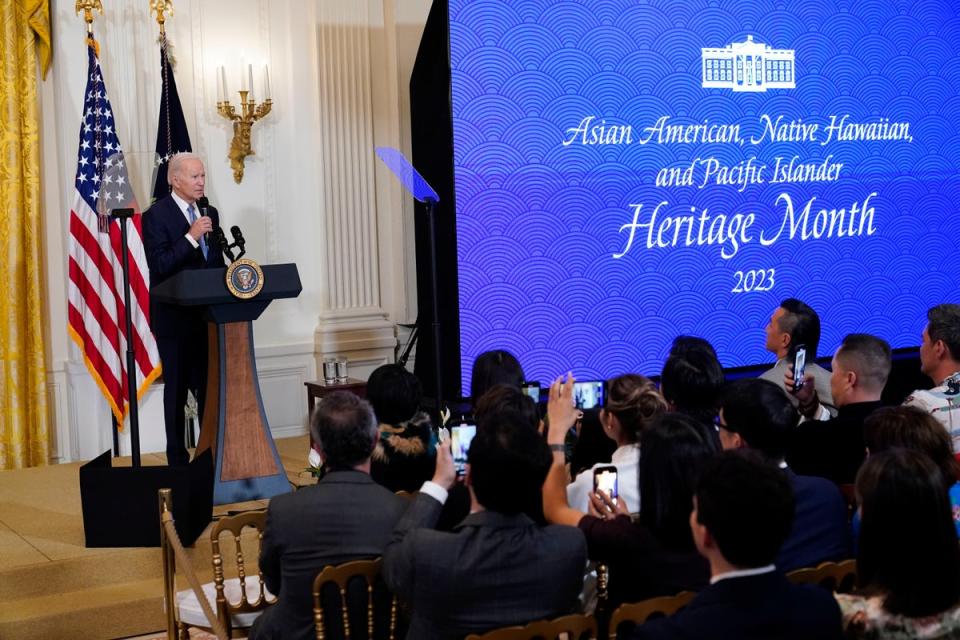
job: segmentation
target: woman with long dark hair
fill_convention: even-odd
[[[882,408],[875,411],[864,421],[864,440],[869,453],[877,453],[897,447],[924,452],[940,468],[948,491],[953,512],[954,524],[960,537],[960,465],[953,453],[951,437],[936,418],[928,412],[912,406],[895,406]]]
[[[691,417],[676,413],[662,413],[647,424],[639,436],[643,455],[637,482],[641,508],[636,523],[629,516],[630,504],[624,502],[622,490],[616,502],[591,492],[591,515],[567,504],[563,482],[565,474],[563,452],[555,446],[563,441],[566,431],[576,418],[567,385],[554,384],[551,388],[548,409],[549,423],[548,442],[553,450],[554,461],[543,488],[544,512],[549,522],[579,527],[586,535],[589,559],[608,565],[610,572],[610,606],[706,586],[710,568],[695,548],[689,526],[693,492],[702,466],[717,451],[708,433]]]
[[[859,593],[854,595],[837,594],[848,636],[860,638],[951,638],[960,636],[960,551],[942,470],[926,455],[918,451],[896,448],[870,455],[857,474],[856,491],[860,507],[861,523],[857,561]]]

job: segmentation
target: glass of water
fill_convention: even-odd
[[[328,357],[323,359],[322,365],[324,384],[329,385],[336,383],[336,361],[333,357]]]
[[[346,383],[348,380],[348,368],[347,370],[348,360],[344,357],[340,356],[335,359],[335,375],[337,383]]]

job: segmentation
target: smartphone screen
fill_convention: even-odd
[[[524,382],[521,388],[524,394],[530,397],[536,403],[540,403],[540,382]]]
[[[451,429],[451,437],[452,451],[455,468],[458,475],[463,475],[467,461],[467,456],[471,442],[476,433],[476,425],[462,424]]]
[[[604,385],[603,381],[587,381],[583,382],[575,382],[573,391],[575,406],[579,409],[592,409],[602,406],[604,397]]]
[[[616,466],[609,465],[595,468],[593,473],[594,481],[594,490],[597,492],[603,491],[612,498],[616,499],[618,495],[617,470]]]
[[[806,355],[806,350],[805,345],[799,345],[796,349],[794,357],[793,369],[794,383],[794,389],[796,390],[802,388],[805,373]]]

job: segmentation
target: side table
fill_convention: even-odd
[[[308,409],[308,416],[312,416],[316,399],[321,398],[335,391],[349,391],[362,398],[366,397],[366,381],[360,379],[348,378],[346,382],[340,383],[326,384],[322,381],[310,381],[303,383],[307,389]]]

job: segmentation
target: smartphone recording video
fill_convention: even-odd
[[[573,391],[574,397],[574,404],[579,409],[592,409],[602,406],[604,398],[604,385],[603,381],[586,381],[584,382],[575,382]]]
[[[594,488],[595,492],[604,492],[615,501],[618,495],[617,468],[612,465],[596,467],[593,472],[594,484]]]
[[[522,392],[533,400],[534,402],[539,404],[540,400],[541,388],[539,382],[524,382],[521,388]]]
[[[798,345],[795,351],[793,364],[794,390],[798,390],[803,386],[804,382],[806,358],[806,349],[805,345]]]
[[[453,459],[455,468],[458,475],[463,475],[467,461],[467,457],[471,441],[476,433],[476,425],[462,424],[451,429],[451,442]]]

